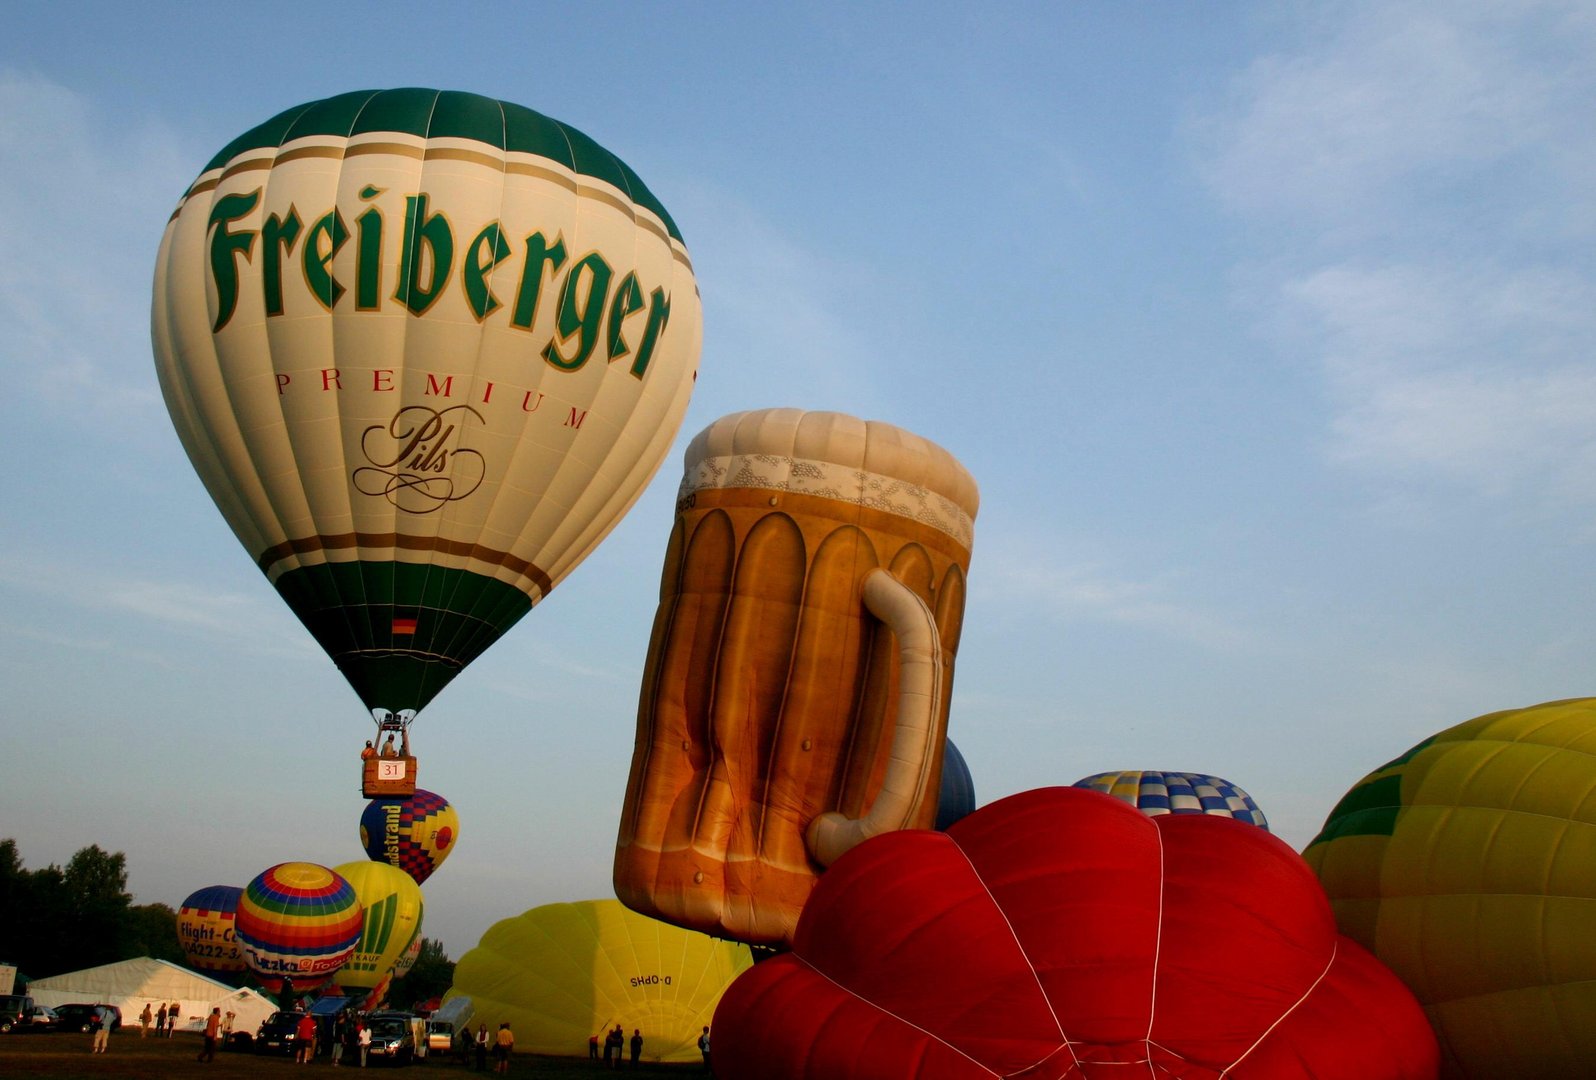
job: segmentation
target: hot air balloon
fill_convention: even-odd
[[[177,924],[179,941],[189,967],[211,974],[226,974],[244,971],[246,966],[235,935],[235,918],[242,887],[214,885],[196,890],[183,901],[178,913]]]
[[[978,495],[973,478],[945,449],[893,425],[832,413],[775,409],[724,416],[695,437],[688,450],[641,690],[636,740],[614,864],[615,893],[631,909],[693,929],[761,946],[785,944],[820,870],[851,845],[882,831],[933,825]]]
[[[424,903],[419,885],[404,871],[380,862],[358,861],[340,865],[333,870],[353,887],[363,916],[360,938],[352,954],[335,977],[342,986],[372,989],[393,972],[411,946],[420,940]]]
[[[1156,1075],[1203,1080],[1431,1080],[1438,1051],[1421,1009],[1402,983],[1361,947],[1338,935],[1324,892],[1298,855],[1263,829],[1206,815],[1144,816],[1119,801],[1088,790],[1060,787],[1027,792],[989,804],[942,832],[907,831],[878,836],[847,853],[823,875],[801,917],[792,952],[763,961],[737,979],[723,997],[713,1025],[715,1075],[733,1080],[833,1077],[843,1080],[989,1080],[994,1076],[1090,1080]]]
[[[651,1061],[699,1061],[696,1041],[727,984],[753,962],[748,948],[688,931],[633,913],[612,899],[544,905],[491,926],[478,945],[458,961],[448,999],[468,995],[474,1004],[473,1018],[494,1030],[500,1022],[510,1021],[518,1050],[569,1056],[585,1052],[589,1036],[618,1024],[645,1033],[644,1057]]]
[[[444,797],[419,788],[412,796],[373,799],[363,811],[360,822],[360,842],[368,857],[403,870],[419,884],[424,882],[454,850],[459,836],[459,820],[454,808]]]
[[[1119,798],[1150,816],[1166,814],[1205,814],[1233,818],[1268,829],[1267,819],[1249,794],[1227,780],[1203,773],[1127,770],[1098,773],[1078,781],[1072,786],[1099,791]]]
[[[155,272],[151,333],[162,392],[189,458],[241,543],[381,723],[405,734],[413,714],[542,598],[598,544],[639,495],[674,438],[692,388],[701,337],[701,310],[690,261],[674,221],[631,169],[579,131],[518,105],[459,92],[401,89],[348,93],[288,109],[231,141],[205,166],[168,221]],[[401,792],[407,779],[398,764],[384,764],[380,774]]]
[[[412,969],[419,958],[423,946],[424,938],[418,933],[400,956],[393,969],[395,978],[402,978]]]
[[[280,993],[284,978],[291,980],[293,991],[302,993],[326,983],[350,957],[361,938],[362,912],[354,887],[335,871],[315,863],[291,862],[270,867],[250,881],[239,900],[235,931],[246,963],[270,993]]]
[[[951,825],[974,811],[976,807],[976,798],[972,775],[962,754],[950,738],[945,744],[937,810],[934,828],[945,831]]]
[[[1596,909],[1596,698],[1581,698],[1484,715],[1436,734],[1365,777],[1341,800],[1304,854],[1323,882],[1343,932],[1372,950],[1413,988],[1441,1039],[1444,1077],[1528,1080],[1596,1075],[1596,953],[1591,949],[1590,916]]]

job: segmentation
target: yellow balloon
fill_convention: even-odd
[[[748,947],[684,930],[632,912],[613,899],[544,905],[496,924],[456,964],[454,984],[446,997],[469,996],[474,1006],[472,1019],[495,1031],[500,1022],[510,1022],[518,1049],[566,1056],[584,1054],[590,1037],[621,1025],[628,1040],[636,1029],[644,1036],[643,1058],[652,1061],[699,1061],[696,1041],[730,982],[753,963]]]
[[[1441,732],[1366,777],[1342,799],[1304,855],[1322,879],[1342,931],[1369,948],[1413,989],[1440,1037],[1445,1077],[1529,1079],[1596,1075],[1596,936],[1591,933],[1596,904],[1596,697],[1492,713]]]
[[[352,956],[334,978],[343,986],[371,989],[397,966],[412,947],[419,945],[424,906],[421,888],[407,873],[388,864],[362,860],[344,864],[334,869],[353,886],[364,914],[361,937]]]
[[[459,92],[404,89],[350,93],[290,109],[240,136],[217,154],[182,197],[164,232],[155,273],[151,331],[160,384],[180,439],[213,499],[247,552],[373,711],[416,711],[574,569],[637,499],[674,439],[693,385],[701,337],[700,302],[688,253],[670,216],[631,169],[582,133],[521,106]]]

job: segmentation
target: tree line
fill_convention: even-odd
[[[78,850],[64,867],[53,864],[37,870],[26,870],[14,838],[0,839],[0,962],[14,965],[28,978],[41,978],[144,956],[188,966],[177,935],[177,911],[165,904],[135,904],[127,888],[126,855],[107,852],[95,845]],[[408,975],[394,983],[389,1002],[411,1005],[442,995],[452,983],[454,966],[438,942],[423,937],[421,953]]]

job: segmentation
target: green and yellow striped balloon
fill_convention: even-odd
[[[1443,1052],[1443,1076],[1526,1080],[1596,1075],[1596,807],[1596,698],[1583,698],[1488,714],[1441,732],[1364,778],[1337,805],[1304,856],[1320,876],[1343,932],[1368,947],[1414,990],[1438,1034]]]
[[[373,711],[418,710],[569,573],[607,534],[656,471],[680,424],[693,385],[701,339],[701,308],[690,260],[674,221],[629,167],[580,132],[521,106],[460,92],[402,89],[350,93],[289,109],[233,140],[211,160],[179,202],[164,232],[155,273],[151,332],[161,386],[176,429],[201,479],[246,550]]]
[[[363,913],[361,936],[353,953],[335,978],[342,986],[372,989],[398,965],[412,945],[420,941],[424,907],[422,891],[408,873],[386,863],[355,861],[333,868],[353,887]]]

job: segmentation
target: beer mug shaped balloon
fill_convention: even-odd
[[[931,827],[935,817],[951,689],[978,498],[975,480],[945,449],[895,426],[833,413],[776,409],[728,415],[707,427],[689,445],[641,690],[637,734],[614,866],[616,895],[635,911],[720,937],[766,946],[789,943],[800,910],[824,867],[862,839],[895,829]]]

